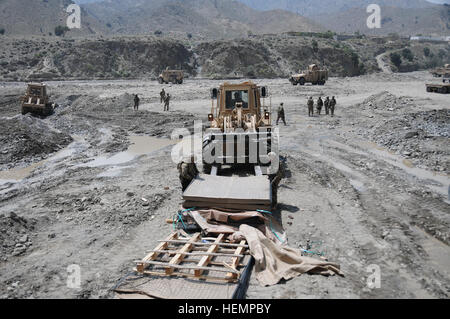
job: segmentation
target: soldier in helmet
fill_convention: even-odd
[[[189,156],[191,157],[186,157],[182,159],[182,160],[177,166],[177,168],[179,172],[179,177],[182,187],[183,192],[185,191],[190,184],[196,177],[199,173],[195,163],[195,156]]]
[[[138,110],[140,101],[140,99],[137,94],[135,94],[134,101],[134,110]]]
[[[326,115],[329,115],[329,112],[330,100],[328,96],[324,102],[325,110]]]
[[[314,115],[314,102],[312,97],[310,97],[307,102],[308,110],[308,114],[310,117]]]
[[[321,112],[323,105],[324,104],[322,99],[321,98],[320,96],[317,102],[317,112],[320,117],[321,113]]]
[[[334,113],[336,105],[336,103],[337,103],[335,98],[334,95],[330,101],[330,107],[329,105],[330,109],[331,117],[334,117]]]
[[[165,98],[164,103],[164,111],[169,111],[169,110],[171,95],[168,93]]]
[[[286,124],[287,126],[285,119],[284,105],[284,103],[280,103],[280,105],[278,109],[278,114],[276,124],[278,125],[279,120],[281,119],[286,127]]]
[[[165,101],[166,95],[164,88],[163,88],[161,92],[160,93],[160,103],[163,103]]]

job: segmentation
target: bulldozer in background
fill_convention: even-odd
[[[47,88],[45,84],[39,83],[28,83],[26,94],[21,98],[22,103],[21,108],[21,113],[24,115],[28,113],[44,116],[48,116],[54,113],[55,104],[49,103],[49,97],[47,94]]]
[[[184,79],[184,72],[181,70],[169,70],[169,68],[167,68],[159,75],[158,82],[161,84],[166,84],[170,83],[175,84],[182,84]]]
[[[307,83],[311,83],[314,85],[324,85],[328,79],[328,69],[320,69],[317,64],[311,64],[306,71],[301,71],[297,74],[293,74],[288,80],[295,86],[299,84],[303,86]]]

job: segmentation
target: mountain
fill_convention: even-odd
[[[338,12],[343,12],[355,8],[366,9],[368,5],[375,3],[382,7],[414,8],[426,8],[432,6],[428,1],[422,0],[378,0],[375,2],[372,0],[309,0],[238,0],[241,2],[257,10],[269,10],[280,9],[290,11],[306,17],[314,17],[322,14],[329,15]]]
[[[45,35],[54,34],[56,26],[65,26],[67,18],[69,14],[65,12],[67,7],[75,2],[68,0],[0,0],[0,28],[5,29],[5,34],[20,35]],[[74,35],[85,35],[101,33],[106,29],[94,19],[88,15],[82,9],[81,17],[82,25],[82,29],[73,29],[69,32]]]
[[[402,35],[413,35],[417,34],[438,35],[448,35],[450,32],[449,6],[434,4],[428,1],[422,0],[379,0],[375,2],[372,0],[320,0],[322,1],[311,0],[238,0],[251,7],[263,10],[284,9],[308,17],[327,28],[336,32],[354,33],[358,31],[365,34],[372,35],[386,35],[390,33],[398,33]],[[382,24],[382,29],[368,29],[366,22],[370,14],[366,12],[368,5],[376,2],[381,8]]]
[[[82,6],[88,14],[97,19],[102,24],[108,26],[109,34],[148,34],[156,31],[185,33],[197,34],[212,38],[229,38],[239,36],[245,36],[250,33],[258,34],[271,33],[277,33],[289,31],[323,31],[322,27],[308,19],[283,10],[273,10],[262,12],[251,8],[237,1],[225,0],[106,0],[102,2],[86,4]]]
[[[369,29],[366,24],[367,16],[366,10],[357,8],[351,9],[328,16],[320,21],[322,25],[337,32],[348,33],[360,32],[369,35],[385,35],[389,33],[397,33],[404,36],[410,36],[419,34],[440,36],[450,34],[450,6],[434,6],[425,8],[409,8],[409,9],[394,7],[382,7],[381,29]]]

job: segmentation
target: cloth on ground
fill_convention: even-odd
[[[336,274],[343,275],[338,264],[317,260],[310,257],[302,256],[300,251],[289,247],[276,244],[257,229],[248,225],[244,224],[240,226],[239,231],[246,239],[249,246],[250,254],[255,258],[255,274],[257,279],[261,285],[266,286],[274,285],[278,283],[283,279],[288,280],[305,273],[325,275],[327,276]]]
[[[287,243],[285,232],[281,225],[270,215],[254,211],[232,213],[211,209],[206,210],[191,211],[189,214],[202,229],[207,234],[218,234],[222,233],[231,235],[229,239],[235,242],[239,242],[243,237],[239,230],[240,225],[245,224],[255,227],[265,234],[268,238],[281,244]]]

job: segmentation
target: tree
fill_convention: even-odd
[[[4,28],[0,28],[0,34],[3,35],[5,34],[5,29]]]
[[[314,52],[318,52],[318,42],[315,40],[313,40],[312,43],[312,47]]]
[[[410,61],[410,62],[413,61],[414,57],[413,53],[412,52],[409,48],[406,48],[402,50],[402,56],[406,59]]]
[[[429,48],[427,47],[426,47],[422,50],[424,51],[424,55],[427,57],[431,56],[430,55],[430,51],[431,52]]]
[[[398,68],[399,68],[402,62],[401,56],[397,53],[391,53],[390,55],[390,59],[393,64]]]
[[[153,33],[157,36],[163,35],[162,34],[163,32],[161,30],[157,30]]]
[[[64,35],[67,31],[71,31],[70,30],[67,26],[57,26],[56,28],[55,26],[54,34],[57,36],[64,36]]]

